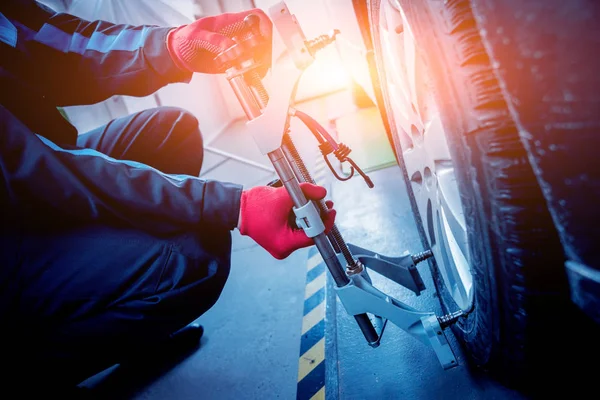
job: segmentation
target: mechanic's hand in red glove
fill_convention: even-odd
[[[292,209],[293,203],[285,188],[281,187],[277,188],[260,186],[242,192],[240,212],[240,218],[238,225],[241,234],[250,237],[277,259],[284,259],[297,249],[314,245],[313,239],[307,237],[303,230],[290,224],[296,219]],[[308,200],[319,200],[324,198],[327,192],[325,188],[308,183],[301,183],[301,188]],[[334,203],[327,200],[328,215],[323,216],[326,234],[330,231],[334,223],[336,211],[332,209]]]
[[[272,43],[272,23],[268,16],[260,9],[252,9],[237,13],[228,13],[199,19],[192,23],[178,27],[170,31],[167,37],[167,47],[172,59],[179,68],[185,71],[208,73],[219,73],[224,72],[222,66],[216,64],[213,60],[215,56],[235,44],[232,38],[245,28],[244,19],[248,14],[256,14],[260,19],[260,32],[265,41],[262,46],[257,47],[254,58],[264,66],[260,71],[263,76],[271,65]]]

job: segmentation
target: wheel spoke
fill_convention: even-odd
[[[452,237],[462,254],[463,258],[467,259],[468,249],[467,243],[466,226],[455,175],[453,167],[448,166],[437,169],[438,192],[440,208],[443,209],[446,221],[447,229],[446,233]]]
[[[464,254],[459,248],[448,222],[448,215],[443,208],[440,211],[440,227],[444,232],[443,238],[446,251],[450,257],[446,257],[446,261],[452,268],[446,268],[447,278],[455,299],[460,307],[464,308],[469,302],[469,298],[472,285],[472,277],[469,270],[467,258],[465,258]]]
[[[407,171],[410,180],[415,173],[421,174],[424,169],[424,164],[423,159],[425,154],[422,148],[417,147],[410,149],[403,152],[403,158]]]
[[[398,110],[403,116],[402,126],[405,132],[410,134],[414,125],[420,133],[423,131],[423,125],[414,105],[415,101],[414,80],[414,43],[409,45],[412,49],[404,50],[407,42],[406,36],[404,32],[397,33],[395,30],[400,26],[403,30],[404,22],[401,13],[392,6],[389,2],[385,2],[382,9],[385,14],[385,20],[387,29],[382,30],[383,48],[385,53],[386,75],[388,88],[395,98],[395,102]],[[407,62],[405,54],[411,54],[412,60],[412,73],[408,74],[406,68]]]
[[[451,157],[444,129],[438,114],[426,126],[423,141],[423,145],[426,149],[428,156],[429,154],[430,163],[434,164],[439,162],[450,161]]]
[[[399,88],[395,84],[391,83],[389,86],[389,90],[391,99],[391,104],[393,109],[396,125],[400,127],[407,134],[411,132],[411,128],[413,119],[411,117],[407,112],[406,101],[402,98],[402,94]]]
[[[415,170],[422,171],[425,165],[423,157],[426,155],[425,150],[421,147],[418,148],[414,148],[403,152],[404,160],[406,166],[409,171],[413,171]]]
[[[404,60],[406,67],[407,80],[409,84],[410,95],[412,100],[412,106],[418,111],[416,82],[416,52],[414,39],[409,27],[406,23],[402,34],[404,41]]]

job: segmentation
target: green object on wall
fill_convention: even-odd
[[[353,113],[341,117],[336,120],[336,125],[339,141],[349,146],[352,150],[349,156],[356,162],[358,166],[366,172],[368,172],[392,166],[397,164],[392,148],[387,137],[383,123],[379,112],[376,107],[370,107],[368,108],[360,109]],[[348,163],[343,163],[343,171],[349,174],[350,168]]]

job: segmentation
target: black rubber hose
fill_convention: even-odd
[[[351,177],[356,170],[363,178],[369,188],[375,187],[372,181],[356,164],[351,158],[347,157],[351,150],[346,145],[338,144],[322,125],[318,123],[315,119],[302,111],[296,110],[295,114],[308,128],[319,141],[320,145],[323,143],[322,138],[324,138],[331,146],[336,157],[342,162],[347,161],[353,166]],[[345,180],[343,179],[339,179],[333,168],[329,167],[339,180]]]
[[[320,143],[322,143],[324,138],[328,143],[330,143],[334,150],[338,150],[338,145],[337,143],[326,130],[326,129],[313,118],[307,114],[299,110],[295,110],[295,114],[308,128],[315,136]]]

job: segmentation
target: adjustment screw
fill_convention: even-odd
[[[437,317],[441,328],[444,329],[449,326],[455,323],[460,317],[464,315],[463,311],[459,310],[450,314],[442,315],[444,316]]]
[[[414,264],[417,264],[423,261],[432,257],[433,257],[433,254],[431,250],[425,250],[427,251],[420,252],[413,255],[412,254],[412,259]]]

